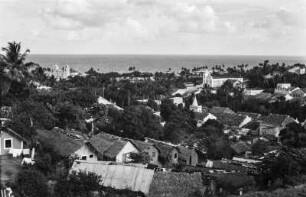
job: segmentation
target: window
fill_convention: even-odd
[[[93,154],[92,154],[88,156],[90,157],[88,158],[93,158]]]
[[[86,156],[82,156],[81,159],[82,160],[87,160],[87,157]]]
[[[175,160],[177,157],[177,153],[175,153],[174,156]]]
[[[5,139],[4,142],[4,148],[7,149],[12,148],[12,139]]]

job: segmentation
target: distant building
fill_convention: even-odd
[[[171,97],[173,98],[169,98],[173,101],[173,105],[174,104],[177,106],[181,104],[182,104],[183,108],[185,105],[185,103],[182,97]]]
[[[291,73],[295,73],[301,75],[306,73],[306,70],[305,65],[297,65],[295,66],[294,66],[291,68],[287,70],[287,71]]]
[[[197,127],[201,127],[203,125],[209,120],[215,120],[218,118],[210,113],[204,112],[201,113],[195,113],[195,119],[197,123]]]
[[[249,96],[254,96],[259,94],[263,92],[263,89],[245,89],[244,91],[244,95]]]
[[[65,79],[66,79],[71,76],[72,77],[79,75],[81,74],[76,71],[72,69],[71,69],[69,65],[61,66],[60,66],[56,64],[57,65],[54,65],[51,69],[51,70],[48,74],[50,75],[48,76],[53,76],[56,80]]]
[[[260,122],[260,135],[271,135],[275,137],[279,137],[279,134],[281,130],[285,128],[286,125],[292,122],[296,122],[295,121],[292,117],[288,115],[276,114],[271,114],[267,116],[262,116]]]
[[[290,83],[278,83],[275,89],[274,93],[277,94],[289,94],[295,90],[300,88],[296,87],[292,87]]]
[[[119,163],[123,163],[132,161],[130,157],[131,152],[132,153],[139,153],[139,151],[136,146],[136,145],[131,142],[131,141],[109,134],[102,132],[92,137],[89,142],[93,147],[99,154],[100,156],[99,160],[115,161]]]
[[[203,86],[205,86],[215,88],[220,87],[228,80],[238,81],[242,83],[243,83],[243,78],[241,77],[230,76],[224,75],[212,75],[212,72],[208,70],[207,69],[204,73],[203,71]]]

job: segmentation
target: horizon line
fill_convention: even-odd
[[[28,54],[29,56],[34,55],[139,55],[163,56],[255,56],[272,57],[270,56],[279,57],[302,57],[306,58],[306,55],[279,55],[273,54],[275,55],[257,54],[251,54],[253,55],[247,54],[201,54],[177,53],[179,54],[171,53],[167,54],[151,53],[138,53],[140,54],[134,53],[31,53],[33,54]]]

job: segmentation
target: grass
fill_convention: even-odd
[[[16,177],[18,173],[21,169],[21,158],[14,158],[6,156],[1,156],[0,159],[0,175],[1,173],[0,181],[2,185],[5,185],[6,183],[15,182]]]

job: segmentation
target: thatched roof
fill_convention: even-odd
[[[65,157],[69,156],[77,150],[82,147],[84,143],[83,142],[74,140],[70,138],[66,135],[53,130],[37,130],[37,140],[43,144],[43,145],[48,146],[50,147],[60,155],[63,157]]]
[[[202,183],[201,173],[197,172],[192,174],[186,173],[164,172],[155,172],[150,188],[148,197],[186,197],[191,195],[195,193],[196,192],[203,192],[204,188],[203,184]]]

